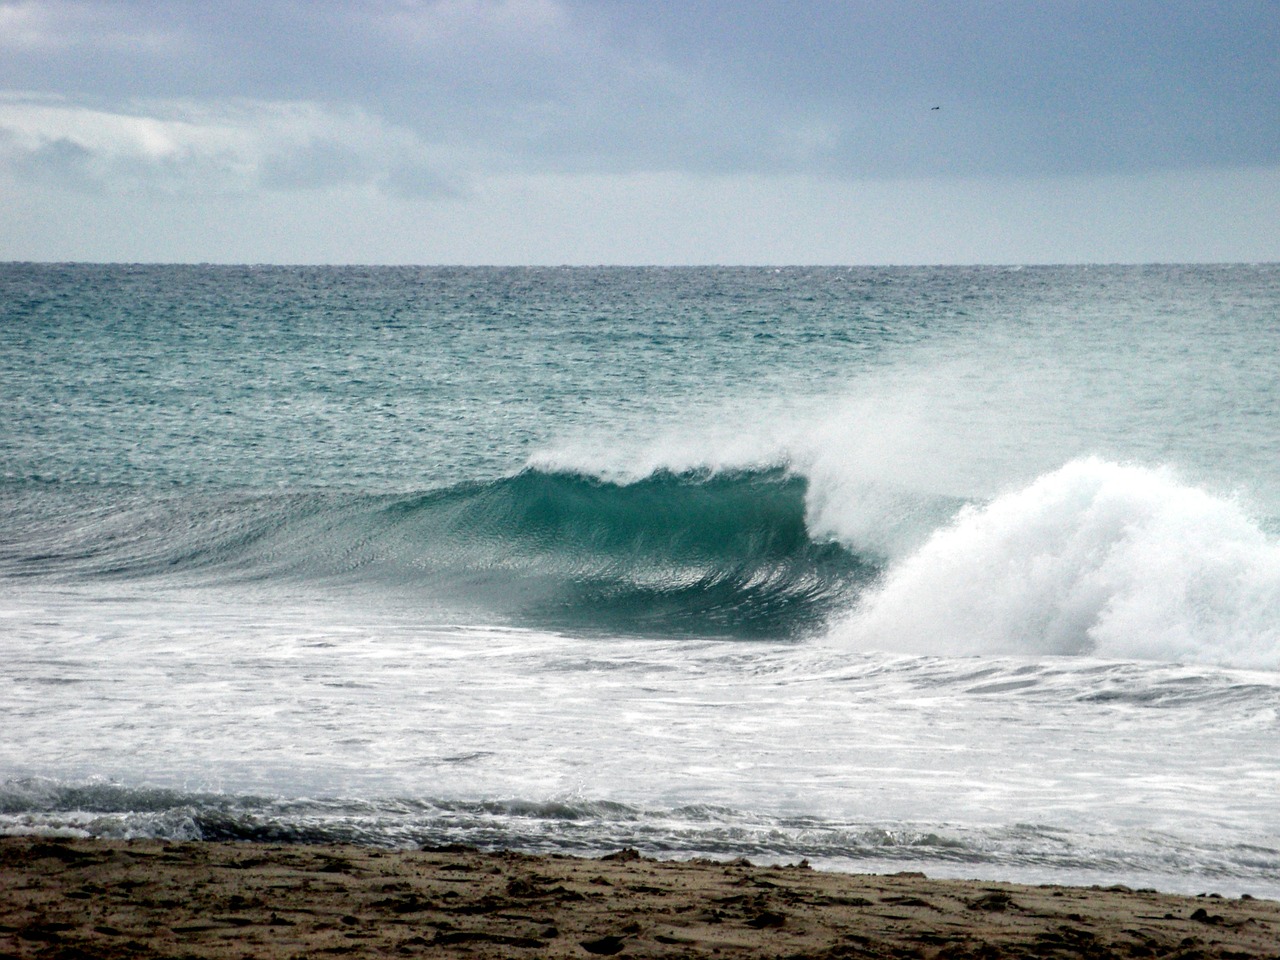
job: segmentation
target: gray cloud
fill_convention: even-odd
[[[759,0],[705,4],[546,0],[407,0],[188,3],[25,0],[0,4],[0,22],[11,26],[0,66],[0,87],[61,92],[84,103],[110,107],[145,98],[223,101],[238,98],[358,109],[440,151],[463,152],[487,169],[813,173],[846,177],[1072,173],[1280,161],[1280,20],[1273,2],[1010,3],[784,3]],[[321,169],[301,153],[278,160],[279,183]]]
[[[365,161],[356,150],[332,139],[316,139],[288,150],[271,154],[263,158],[259,166],[259,182],[269,189],[316,189],[335,185],[366,181],[369,175]]]
[[[30,148],[24,148],[9,131],[0,131],[0,156],[8,155],[12,171],[22,180],[52,184],[83,192],[99,192],[103,183],[93,170],[93,154],[87,148],[65,137],[59,137]]]
[[[470,195],[470,190],[466,183],[458,177],[446,175],[430,165],[408,162],[392,166],[377,181],[378,190],[391,197],[407,200],[459,199]]]

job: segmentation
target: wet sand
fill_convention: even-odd
[[[1153,892],[928,879],[920,874],[877,876],[823,873],[802,865],[757,868],[746,863],[662,862],[626,850],[599,860],[464,850],[393,851],[354,847],[249,844],[134,842],[0,838],[0,957],[45,958],[129,957],[266,958],[322,957],[616,957],[960,958],[1051,957],[1074,958],[1280,958],[1280,903],[1265,900],[1170,896]]]

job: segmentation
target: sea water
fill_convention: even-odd
[[[0,264],[0,831],[101,836],[345,841],[404,846],[454,843],[591,854],[633,845],[652,855],[738,857],[847,869],[1280,896],[1280,269],[1277,265],[1005,268],[505,269],[34,265]]]

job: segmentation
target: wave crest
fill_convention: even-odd
[[[54,579],[160,580],[177,585],[339,583],[419,595],[456,607],[474,607],[525,624],[590,633],[786,637],[817,628],[876,572],[873,563],[832,542],[811,539],[805,521],[806,480],[779,469],[718,473],[657,473],[632,482],[614,482],[576,473],[529,470],[493,481],[468,483],[416,495],[313,493],[219,495],[186,491],[155,498],[132,492],[78,488],[23,491],[5,513],[22,519],[22,529],[0,547],[0,575]]]

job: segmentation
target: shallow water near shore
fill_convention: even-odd
[[[449,843],[590,854],[632,845],[657,856],[808,860],[834,868],[1280,896],[1280,493],[1274,468],[1280,267],[825,270],[349,270],[6,266],[4,283],[4,474],[1,491],[0,831],[124,837],[319,840],[395,846]]]

